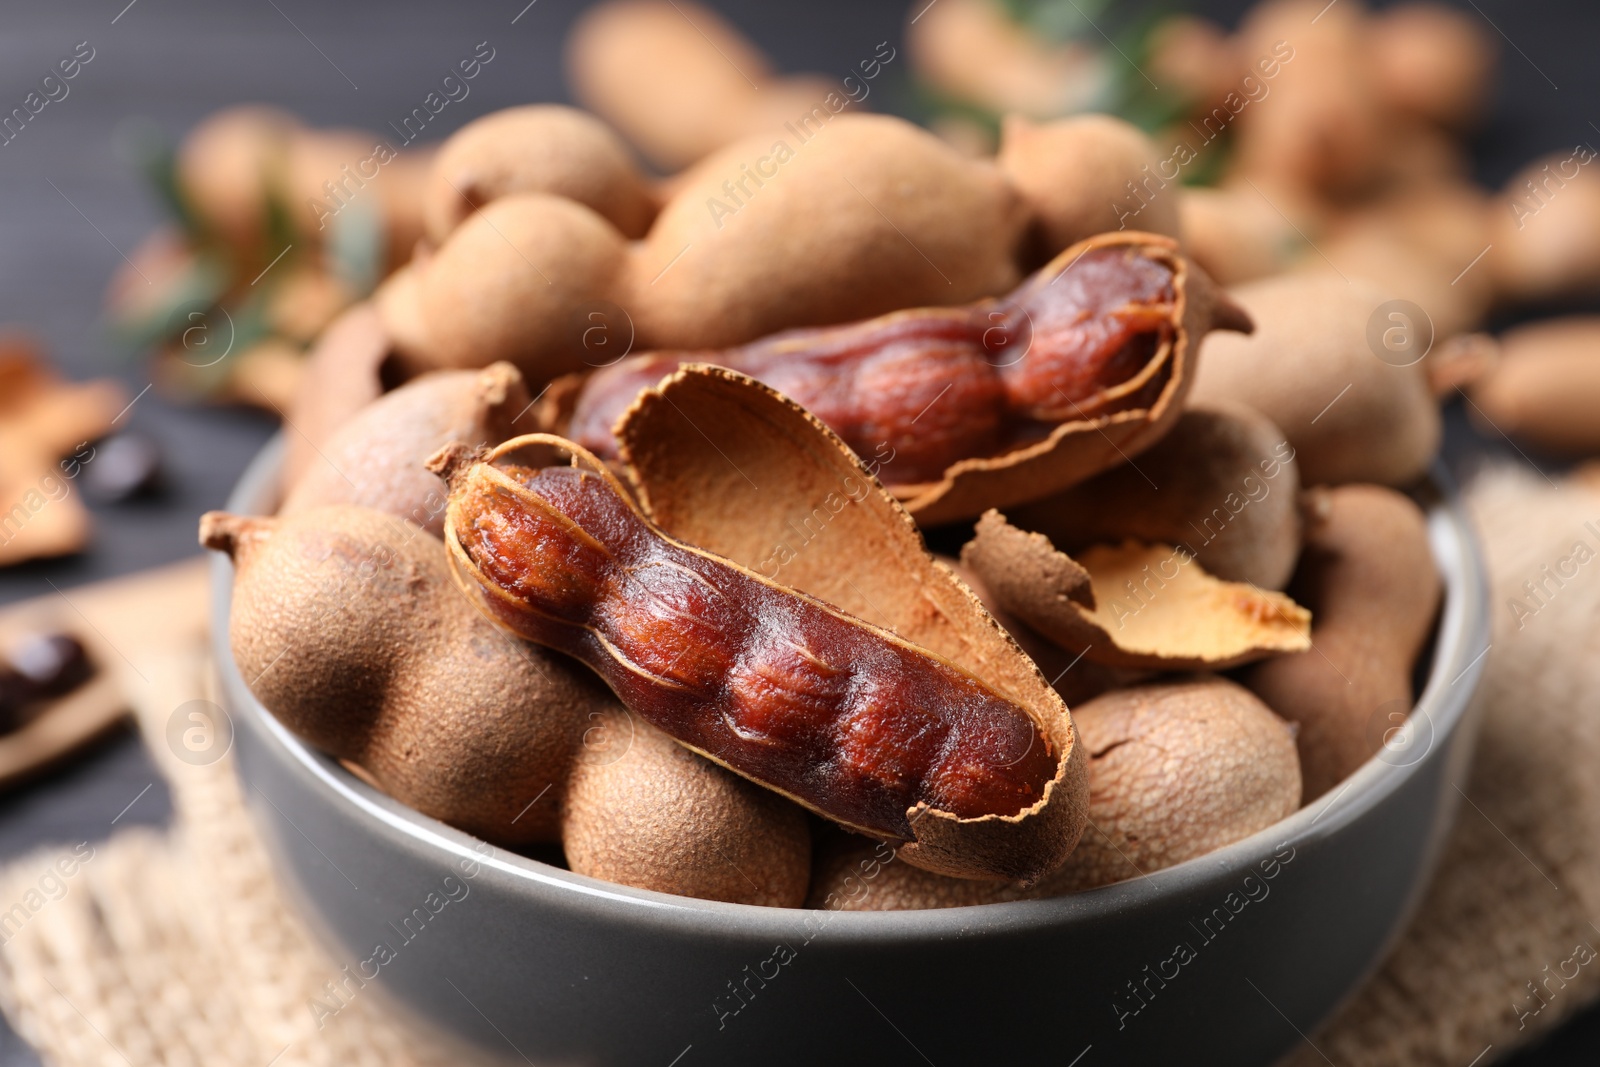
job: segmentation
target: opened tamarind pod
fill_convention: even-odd
[[[1074,484],[1155,442],[1169,426],[1188,387],[1192,346],[1213,327],[1249,331],[1252,323],[1166,237],[1129,232],[1100,235],[1068,249],[1007,297],[958,308],[916,308],[845,326],[789,331],[746,345],[715,351],[653,353],[629,359],[593,374],[579,399],[569,432],[575,440],[603,456],[616,456],[612,427],[641,390],[688,363],[714,363],[748,374],[794,399],[835,431],[858,455],[879,457],[886,485],[924,524],[973,516],[989,506],[1025,502]]]
[[[967,820],[931,810],[915,823],[916,840],[895,849],[904,862],[935,872],[1053,865],[1040,858],[1066,854],[1086,831],[1089,796],[1086,753],[1060,694],[955,572],[932,556],[907,512],[833,432],[792,400],[739,373],[718,367],[687,367],[643,393],[617,429],[629,485],[643,513],[668,534],[892,631],[901,638],[967,668],[992,688],[1027,710],[1057,754],[1059,769],[1041,804],[1012,816]]]
[[[558,436],[533,434],[511,440],[481,456],[465,445],[446,446],[428,464],[450,483],[445,540],[457,581],[489,617],[518,636],[572,655],[597,671],[629,709],[693,750],[845,826],[882,839],[916,841],[916,822],[931,811],[969,820],[1015,817],[1042,806],[1063,762],[1031,714],[960,666],[822,602],[759,576],[721,557],[672,539],[647,519],[597,457]],[[1012,855],[1005,863],[957,860],[941,869],[956,875],[1030,881],[1059,866],[1072,844],[1066,841],[1035,855]],[[573,466],[499,466],[495,461],[533,445],[572,453]]]

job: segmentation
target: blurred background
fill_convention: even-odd
[[[94,527],[83,551],[0,567],[0,604],[195,555],[195,516],[222,504],[246,463],[279,426],[270,404],[237,402],[216,382],[177,378],[149,360],[149,341],[108,308],[108,285],[150,266],[147,238],[174,220],[168,190],[173,147],[208,114],[234,103],[267,102],[314,126],[388,131],[483,41],[494,51],[466,94],[433,116],[423,137],[434,143],[474,118],[514,104],[571,100],[562,47],[584,4],[572,0],[328,5],[301,0],[44,2],[22,0],[0,10],[0,115],[20,105],[63,57],[92,55],[58,94],[0,147],[0,327],[25,331],[68,380],[117,379],[125,392],[114,430],[132,435],[124,483],[85,493]],[[1467,0],[1458,9],[1480,20],[1500,54],[1484,117],[1463,136],[1473,180],[1493,191],[1534,157],[1600,141],[1600,70],[1589,51],[1600,34],[1600,7],[1589,1]],[[117,826],[164,823],[170,812],[164,789],[132,733],[116,733],[73,762],[0,797],[0,863],[44,842],[103,838]],[[707,2],[771,57],[776,71],[842,76],[885,40],[905,56],[907,23],[931,6],[927,1]],[[1147,31],[1158,15],[1193,11],[1231,29],[1250,6],[1243,0],[1166,5],[1068,1],[1051,5],[1015,4],[1017,11],[1049,7],[1062,28],[1099,54],[1100,102],[1150,125],[1173,103],[1143,77]],[[982,142],[990,117],[919,77],[913,63],[888,62],[865,106],[935,124]],[[1447,409],[1447,460],[1460,474],[1490,454],[1555,469],[1560,461],[1469,423],[1457,401]],[[1600,1055],[1600,1011],[1591,1011],[1513,1062],[1530,1065],[1593,1063]],[[1489,320],[1494,331],[1528,317],[1595,309],[1581,301],[1542,299]],[[36,1064],[31,1051],[0,1025],[0,1064]],[[175,298],[160,314],[168,328],[186,304]]]

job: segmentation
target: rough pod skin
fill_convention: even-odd
[[[566,859],[574,871],[625,885],[705,899],[781,907],[800,907],[810,876],[810,835],[805,812],[793,803],[697,755],[622,708],[611,708],[594,719],[585,732],[585,745],[574,764],[567,788],[562,834]]]
[[[519,372],[509,364],[499,363],[479,371],[447,371],[428,374],[376,399],[341,428],[318,451],[318,459],[289,492],[279,512],[286,515],[330,504],[343,503],[369,507],[411,520],[437,536],[442,535],[445,499],[439,481],[422,467],[423,461],[445,444],[459,441],[476,447],[498,443],[513,434],[513,422],[531,406]]]
[[[949,569],[931,558],[909,516],[832,433],[793,402],[743,376],[716,367],[682,370],[640,397],[618,428],[624,457],[642,509],[667,533],[880,626],[891,627],[901,638],[964,667],[1026,710],[1058,754],[1059,766],[1041,804],[1015,815],[964,819],[929,808],[915,824],[917,840],[898,849],[901,859],[921,867],[960,874],[978,864],[992,870],[1043,870],[1058,866],[1083,831],[1087,793],[1083,755],[1064,704],[1035,666]]]
[[[1053,497],[1007,511],[1013,525],[1045,535],[1054,546],[1070,554],[1092,545],[1131,539],[1182,546],[1214,577],[1281,591],[1292,574],[1300,546],[1299,479],[1293,448],[1269,419],[1246,407],[1229,404],[1187,409],[1170,432],[1136,460],[1106,472]]]
[[[1268,417],[1293,445],[1303,485],[1369,482],[1402,487],[1422,477],[1437,451],[1443,430],[1421,361],[1402,366],[1379,358],[1368,338],[1375,320],[1380,341],[1388,329],[1416,329],[1419,324],[1392,320],[1383,310],[1390,297],[1381,289],[1330,274],[1281,275],[1242,286],[1232,292],[1258,325],[1251,337],[1217,334],[1205,340],[1190,400],[1190,404],[1241,403]]]
[[[1297,725],[1306,802],[1326,793],[1380,750],[1413,710],[1412,674],[1416,659],[1431,632],[1442,591],[1422,512],[1405,496],[1381,487],[1355,485],[1307,493],[1307,540],[1291,592],[1314,610],[1313,649],[1257,664],[1244,675],[1244,683],[1279,714]]]
[[[1495,84],[1496,42],[1490,29],[1473,13],[1426,0],[1396,5],[1371,17],[1369,35],[1376,88],[1385,105],[1405,115],[1449,127],[1465,127],[1481,116],[1489,89]]]
[[[1515,328],[1501,337],[1499,358],[1470,388],[1469,416],[1488,424],[1489,433],[1503,433],[1558,455],[1584,456],[1600,453],[1600,345],[1600,318],[1584,316],[1550,320]]]
[[[1215,676],[1201,676],[1110,692],[1079,707],[1075,714],[1090,755],[1091,818],[1096,831],[1086,836],[1067,866],[1049,881],[1052,891],[1090,888],[1168,867],[1242,839],[1288,816],[1299,807],[1301,777],[1292,728],[1242,686]]]
[[[1491,211],[1494,252],[1484,260],[1494,275],[1499,299],[1508,302],[1531,302],[1590,296],[1600,289],[1600,246],[1591,238],[1600,219],[1600,178],[1595,175],[1596,152],[1585,143],[1530,163],[1509,180]]]
[[[489,616],[515,634],[572,654],[598,671],[631,711],[666,730],[686,746],[855,830],[908,841],[926,809],[967,819],[1016,815],[1040,804],[1061,758],[1027,712],[958,666],[822,603],[759,577],[719,557],[674,541],[652,525],[599,460],[559,437],[530,435],[510,441],[476,461],[470,449],[452,445],[429,463],[451,483],[445,539],[458,580]],[[575,466],[497,467],[494,460],[536,444],[573,452]],[[990,870],[976,867],[971,875],[1031,880],[1044,869]]]
[[[429,239],[438,245],[469,214],[501,196],[522,192],[541,192],[565,197],[589,207],[608,220],[626,237],[638,238],[647,231],[657,209],[655,194],[623,143],[608,126],[583,111],[555,105],[532,105],[493,112],[464,126],[443,143],[430,168],[424,198],[424,218]]]
[[[1064,867],[1028,890],[961,882],[891,862],[863,871],[861,846],[833,842],[821,851],[811,893],[813,905],[832,894],[846,910],[894,910],[947,907],[1062,894],[1135,878],[1204,855],[1276,823],[1299,808],[1301,777],[1292,729],[1257,698],[1237,684],[1208,674],[1114,691],[1081,705],[1073,714],[1090,755],[1090,828]],[[865,883],[865,892],[849,893],[846,878]]]
[[[1382,288],[1389,296],[1410,300],[1425,310],[1437,341],[1478,328],[1494,301],[1494,280],[1489,269],[1464,270],[1495,238],[1492,223],[1495,212],[1486,193],[1460,178],[1418,179],[1413,188],[1393,193],[1369,207],[1345,212],[1318,237],[1316,249],[1302,249],[1299,269],[1325,273],[1341,272],[1348,278],[1361,278]]]
[[[560,658],[507,635],[486,619],[454,588],[442,544],[415,525],[370,509],[333,505],[277,520],[209,512],[201,519],[201,544],[230,554],[237,570],[229,625],[235,661],[252,691],[288,728],[322,751],[358,764],[389,794],[423,812],[493,842],[512,845],[556,840],[564,788],[590,714],[615,706],[607,693]]]

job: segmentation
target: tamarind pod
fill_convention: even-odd
[[[925,808],[965,818],[1014,815],[1038,803],[1058,771],[1049,743],[1025,710],[950,661],[811,598],[665,535],[644,516],[597,458],[559,437],[537,434],[513,439],[479,459],[465,446],[447,446],[428,462],[451,483],[445,539],[458,582],[492,619],[519,636],[573,656],[598,671],[628,708],[689,748],[854,830],[901,841],[914,839],[913,822]],[[493,461],[533,444],[570,451],[579,467],[498,467]],[[1007,870],[975,873],[1016,879],[1044,872]]]
[[[723,351],[646,353],[595,373],[574,410],[573,439],[605,457],[617,454],[611,427],[639,392],[686,363],[708,362],[739,370],[790,396],[832,428],[859,454],[867,455],[885,441],[895,450],[897,480],[916,482],[937,479],[951,463],[1044,437],[1050,424],[1119,409],[1137,400],[1140,388],[1156,376],[1155,358],[1176,331],[1173,255],[1162,247],[1132,234],[1126,240],[1064,253],[1007,297],[960,308],[911,309],[841,327],[795,330]]]

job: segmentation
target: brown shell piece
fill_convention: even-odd
[[[92,442],[106,435],[127,406],[127,397],[118,383],[105,379],[76,384],[62,381],[51,371],[33,340],[17,335],[0,335],[0,566],[80,551],[90,539],[93,522],[79,494],[71,491],[70,482],[95,455]]]
[[[1003,608],[1057,643],[1098,662],[1119,667],[1176,670],[1224,669],[1283,652],[1301,651],[1310,648],[1310,613],[1286,596],[1243,583],[1224,582],[1207,574],[1186,550],[1125,540],[1120,546],[1097,545],[1079,554],[1076,560],[1057,550],[1043,535],[1020,530],[994,510],[979,520],[974,538],[963,549],[962,562],[978,574]]]
[[[1010,634],[1050,681],[1052,686],[1071,709],[1112,689],[1124,688],[1147,681],[1155,675],[1151,671],[1113,667],[1094,662],[1053,642],[1004,609],[980,578],[970,569],[951,557],[935,556],[941,564],[951,567],[980,600],[986,610]]]
[[[901,858],[920,868],[965,877],[1005,871],[1018,881],[1031,881],[1060,866],[1083,830],[1088,795],[1084,764],[1066,707],[1030,660],[951,571],[927,554],[913,521],[830,430],[788,399],[744,376],[716,367],[690,366],[640,395],[619,424],[617,434],[642,507],[668,534],[897,633],[900,637],[960,665],[1027,711],[1058,755],[1058,771],[1037,804],[1013,815],[960,819],[932,808],[908,811],[915,840],[899,849]]]
[[[951,465],[939,483],[893,486],[893,493],[924,527],[974,517],[988,508],[1002,508],[1042,498],[1065,489],[1127,460],[1157,442],[1171,427],[1181,412],[1193,380],[1195,355],[1201,339],[1215,328],[1251,333],[1254,323],[1198,266],[1177,252],[1177,242],[1164,236],[1113,232],[1083,240],[1056,258],[1069,264],[1090,249],[1138,242],[1148,254],[1159,254],[1173,270],[1175,332],[1170,343],[1161,346],[1148,364],[1132,379],[1138,383],[1165,382],[1149,406],[1134,407],[1057,424],[1042,441],[997,456],[968,458]]]

